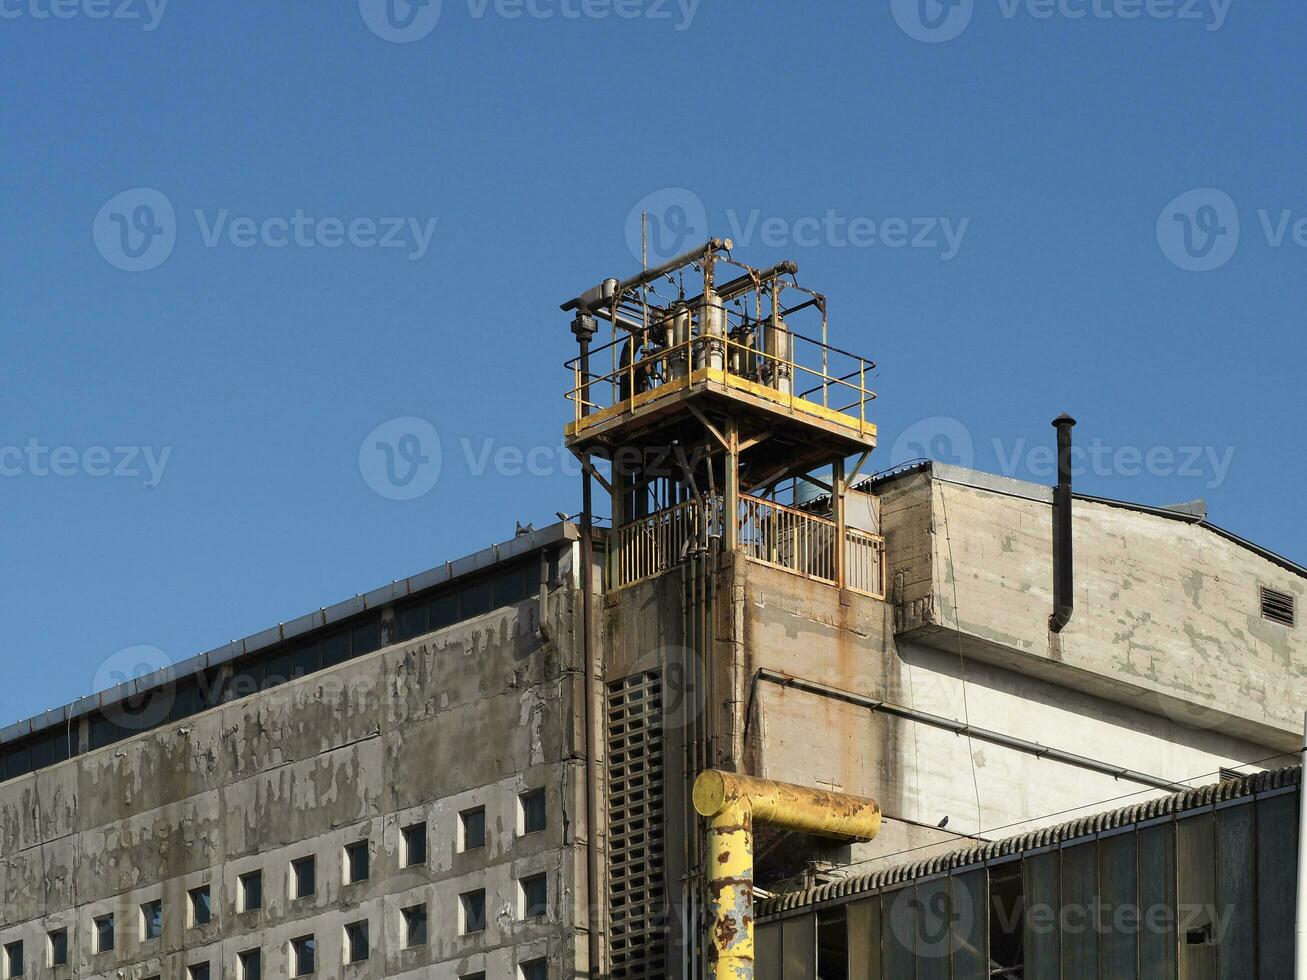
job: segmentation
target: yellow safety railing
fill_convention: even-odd
[[[573,387],[564,394],[573,404],[576,423],[586,415],[611,415],[610,409],[633,409],[639,401],[654,397],[651,393],[717,366],[729,382],[737,378],[757,393],[761,388],[772,401],[795,408],[815,406],[856,419],[860,429],[867,426],[867,406],[877,395],[867,387],[867,377],[875,368],[874,362],[791,331],[785,331],[789,356],[781,357],[725,336],[697,335],[674,347],[660,348],[624,366],[617,366],[617,355],[630,339],[623,337],[592,350],[590,375],[584,377],[578,357],[564,365],[573,373]],[[614,363],[611,370],[597,374],[594,368],[606,352]]]
[[[721,498],[690,500],[634,520],[618,528],[616,532],[616,567],[613,572],[617,587],[621,588],[657,575],[681,562],[692,549],[706,545],[709,534],[719,534],[720,524]]]

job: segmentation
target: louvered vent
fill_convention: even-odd
[[[1295,599],[1293,595],[1265,587],[1261,587],[1260,591],[1261,599],[1261,613],[1264,618],[1291,627],[1295,626]]]
[[[664,892],[663,757],[661,679],[656,672],[646,671],[609,684],[607,721],[609,849],[610,853],[609,882],[611,977],[633,980],[663,980],[666,973],[667,948]]]

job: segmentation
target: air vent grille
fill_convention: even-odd
[[[662,690],[658,673],[647,670],[608,685],[607,726],[608,752],[609,880],[611,976],[620,980],[664,980],[667,962],[667,930],[664,881]]]
[[[1265,587],[1261,587],[1260,592],[1262,618],[1287,626],[1294,627],[1296,618],[1295,599],[1293,595]]]

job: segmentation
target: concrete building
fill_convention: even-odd
[[[1298,611],[1307,595],[1307,570],[1210,524],[1198,509],[1126,505],[928,462],[863,477],[876,437],[865,360],[826,343],[825,297],[801,289],[789,264],[728,279],[729,243],[711,243],[676,264],[603,283],[567,304],[579,342],[566,443],[587,465],[584,515],[304,617],[0,732],[0,976],[165,978],[321,976],[564,979],[577,975],[693,978],[712,973],[729,944],[710,928],[717,899],[690,788],[707,768],[877,801],[880,833],[858,840],[753,827],[759,973],[781,978],[1054,976],[1043,939],[1016,926],[960,958],[920,948],[883,950],[896,892],[941,880],[987,902],[1008,880],[984,862],[1078,841],[1166,816],[1296,795],[1298,757],[1307,655]],[[1161,977],[1281,976],[1282,951],[1240,974],[1234,939],[1203,924],[1165,934]],[[1260,852],[1251,845],[1243,906],[1283,880],[1256,876]],[[611,525],[596,526],[594,486],[610,502]],[[801,314],[820,315],[820,341],[797,326]],[[612,342],[595,348],[596,317],[612,323]],[[1061,977],[1092,976],[1079,952]],[[675,273],[681,299],[653,295]],[[1286,835],[1282,801],[1266,833]]]

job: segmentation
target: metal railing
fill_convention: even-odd
[[[846,526],[844,548],[845,587],[874,597],[885,598],[886,555],[884,537]]]
[[[876,369],[873,361],[788,330],[784,334],[786,356],[771,355],[759,347],[724,336],[697,335],[676,346],[655,348],[651,353],[621,367],[617,363],[618,352],[630,339],[621,337],[590,352],[592,369],[586,378],[576,357],[564,365],[573,373],[573,386],[564,396],[573,403],[575,420],[616,407],[635,408],[636,399],[711,367],[721,371],[730,379],[737,378],[768,390],[770,399],[794,409],[814,405],[858,419],[860,428],[867,423],[867,404],[877,396],[867,385],[868,376]],[[614,364],[609,372],[597,373],[593,367],[605,352],[610,352]]]
[[[829,584],[838,584],[838,571],[836,548],[836,522],[801,510],[741,493],[739,512],[739,547],[750,559]]]
[[[886,556],[884,537],[846,526],[842,550],[837,550],[838,529],[835,520],[748,494],[740,494],[738,515],[738,547],[747,559],[827,584],[839,585],[869,596],[884,598]],[[722,535],[723,501],[721,497],[696,498],[629,522],[615,531],[611,580],[617,589],[649,579],[679,564],[693,550],[707,547],[709,538]],[[841,552],[844,569],[843,583],[838,576]]]
[[[695,498],[632,521],[617,529],[613,577],[618,589],[657,575],[681,562],[692,549],[706,547],[709,535],[721,533],[721,498]]]

